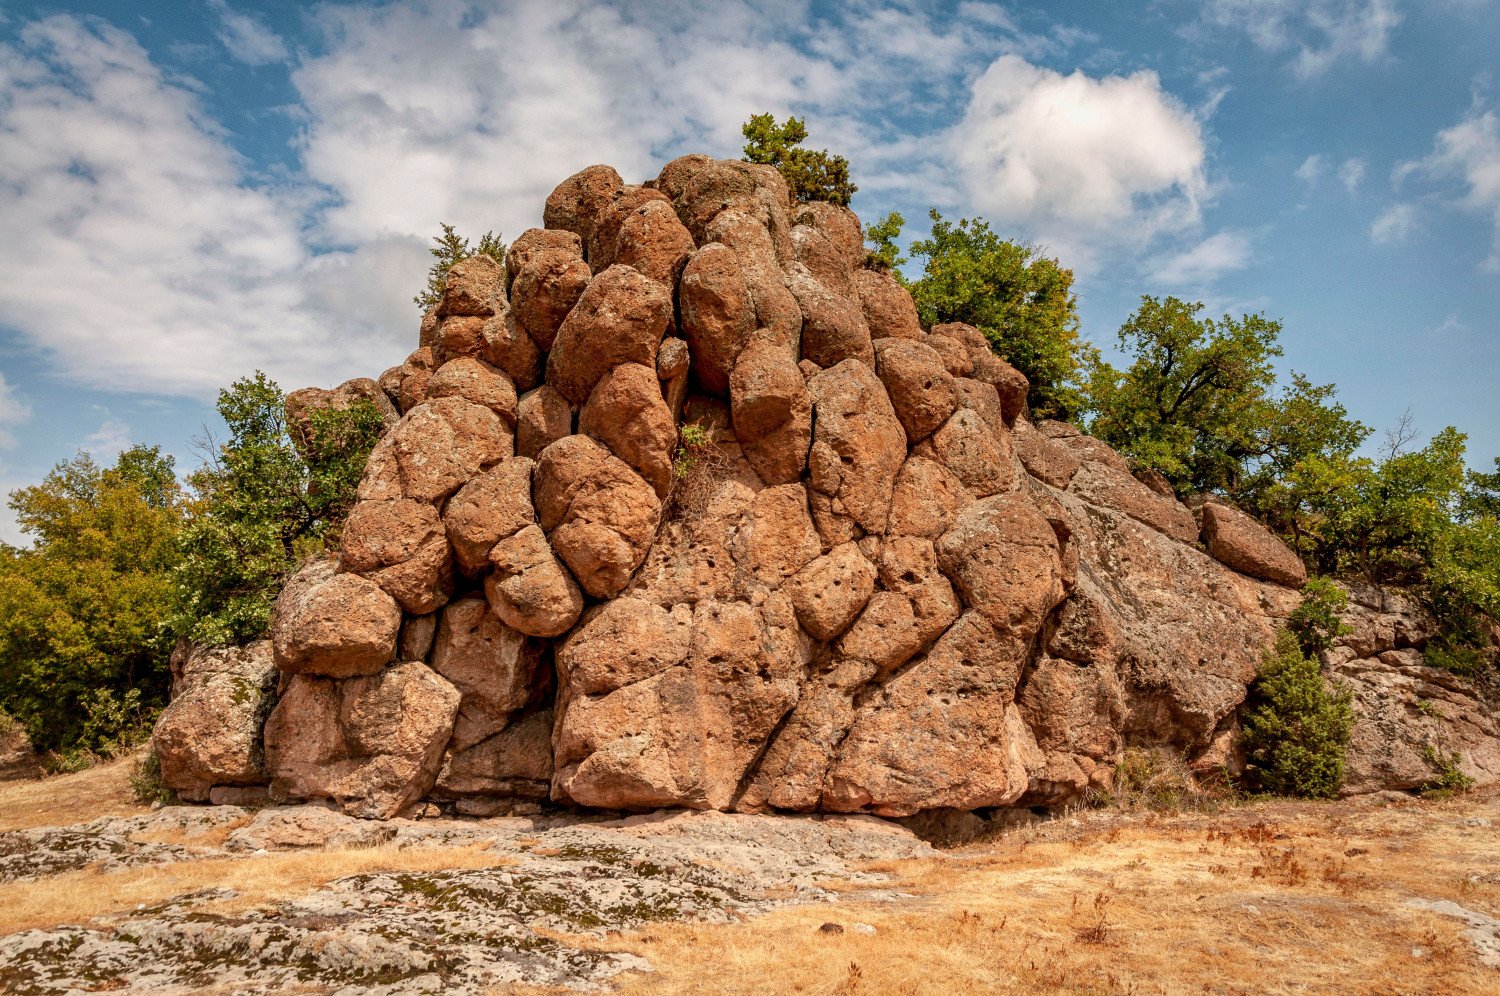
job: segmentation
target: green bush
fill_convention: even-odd
[[[1343,782],[1345,758],[1353,726],[1352,693],[1343,689],[1330,689],[1323,679],[1318,661],[1304,654],[1294,634],[1284,630],[1264,659],[1261,672],[1251,691],[1251,706],[1243,721],[1242,741],[1250,767],[1248,774],[1255,788],[1275,794],[1319,798],[1334,798]]]
[[[155,803],[170,804],[176,802],[176,795],[163,781],[160,759],[154,750],[148,750],[138,758],[131,773],[129,781],[134,799],[141,804],[150,804]]]
[[[1337,638],[1351,632],[1350,628],[1342,623],[1341,616],[1348,604],[1348,594],[1330,578],[1315,576],[1308,579],[1302,589],[1303,600],[1288,618],[1288,628],[1295,635],[1303,653],[1315,657],[1328,649]]]
[[[1465,792],[1474,787],[1475,781],[1459,769],[1460,757],[1457,753],[1443,753],[1428,745],[1422,751],[1424,759],[1434,768],[1434,775],[1418,790],[1424,795],[1441,797]]]

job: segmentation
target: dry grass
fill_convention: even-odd
[[[492,867],[513,863],[514,859],[481,846],[396,849],[392,847],[280,853],[188,861],[107,872],[91,869],[60,874],[35,882],[17,882],[0,885],[0,935],[28,929],[82,923],[94,917],[160,903],[175,897],[216,888],[232,889],[240,895],[232,899],[199,904],[195,909],[202,912],[235,912],[306,894],[335,879],[352,875],[381,872],[421,872]]]
[[[0,831],[75,824],[104,816],[121,816],[146,812],[148,808],[134,801],[129,781],[136,757],[133,755],[95,765],[78,773],[51,776],[37,780],[0,782]]]
[[[847,895],[834,905],[789,908],[736,925],[667,924],[595,943],[598,947],[640,953],[655,965],[656,973],[624,977],[624,993],[954,993],[1017,992],[1120,993],[1191,992],[1493,993],[1500,989],[1500,972],[1479,965],[1455,920],[1404,907],[1408,897],[1449,898],[1494,917],[1500,914],[1500,833],[1464,822],[1480,816],[1500,824],[1500,798],[1494,795],[1382,808],[1361,804],[1259,803],[1212,816],[1104,816],[1072,827],[1065,821],[954,852],[948,859],[893,862],[882,866],[920,898],[906,904],[875,904]],[[825,921],[844,926],[842,934],[818,931]],[[873,936],[852,929],[859,922],[876,927]]]

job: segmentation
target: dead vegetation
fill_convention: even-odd
[[[865,903],[853,892],[833,904],[786,908],[738,925],[668,924],[604,940],[601,949],[636,952],[653,962],[655,973],[624,978],[624,993],[1123,993],[1407,992],[1494,993],[1500,986],[1500,971],[1481,965],[1456,920],[1405,905],[1409,898],[1450,899],[1486,916],[1500,916],[1500,835],[1489,825],[1500,818],[1500,795],[1413,801],[1387,806],[1362,802],[1319,804],[1257,801],[1212,815],[1100,812],[1032,827],[950,852],[944,859],[890,862],[875,867],[892,873],[916,899],[902,903]]]
[[[75,824],[106,816],[123,816],[147,811],[134,797],[130,781],[137,759],[136,754],[94,765],[77,773],[56,775],[34,780],[0,782],[0,831]]]

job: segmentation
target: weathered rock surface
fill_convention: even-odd
[[[469,814],[497,814],[547,801],[588,807],[827,811],[883,814],[1061,805],[1106,788],[1126,746],[1171,747],[1202,767],[1223,758],[1264,649],[1300,598],[1301,564],[1263,529],[1222,504],[1199,504],[1199,517],[1103,443],[1064,423],[1028,419],[1026,378],[994,353],[983,331],[955,322],[923,331],[911,298],[890,274],[868,269],[857,217],[831,205],[794,205],[774,168],[688,155],[637,187],[604,166],[571,176],[548,199],[545,228],[522,235],[501,268],[485,261],[463,267],[421,329],[423,347],[381,380],[404,414],[372,451],[338,562],[311,565],[286,586],[272,636],[285,690],[266,731],[266,757],[277,797],[335,799],[346,811],[388,816],[428,794]],[[1362,683],[1364,760],[1352,767],[1355,787],[1411,783],[1427,736],[1383,719],[1416,690],[1454,714],[1443,728],[1475,776],[1492,777],[1490,713],[1458,686],[1415,672],[1416,638],[1401,643],[1392,624],[1329,663]]]
[[[206,802],[213,787],[265,784],[268,780],[262,749],[262,729],[275,699],[277,672],[270,641],[259,641],[240,647],[193,648],[184,665],[177,695],[159,717],[152,735],[152,747],[160,762],[163,783],[186,800]]]

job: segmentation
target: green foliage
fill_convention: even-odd
[[[679,429],[679,445],[674,455],[673,472],[676,479],[681,482],[688,476],[712,442],[712,436],[706,427],[698,423],[685,423]]]
[[[1038,418],[1068,418],[1083,406],[1077,378],[1091,351],[1080,342],[1072,272],[1032,247],[999,238],[982,219],[961,219],[955,226],[933,209],[931,236],[911,244],[912,257],[926,260],[923,276],[909,285],[922,323],[927,326],[950,322],[968,323],[983,331],[995,352],[1022,372],[1031,382],[1029,405]]]
[[[503,265],[506,247],[499,234],[487,231],[481,238],[477,246],[471,247],[469,240],[458,235],[453,225],[441,223],[442,234],[433,238],[434,245],[428,249],[434,261],[428,272],[427,284],[423,291],[412,298],[420,311],[425,312],[440,301],[448,271],[457,262],[478,255],[487,255]]]
[[[1474,787],[1475,781],[1460,770],[1459,765],[1461,758],[1457,753],[1442,753],[1430,746],[1425,746],[1422,752],[1424,758],[1434,769],[1434,776],[1421,786],[1420,791],[1423,795],[1444,797],[1468,791]]]
[[[1272,360],[1281,355],[1279,323],[1257,315],[1216,319],[1199,317],[1203,304],[1143,297],[1140,307],[1119,330],[1119,343],[1133,361],[1123,372],[1099,358],[1091,363],[1088,377],[1089,431],[1136,461],[1163,473],[1179,493],[1215,491],[1233,496],[1240,505],[1256,509],[1286,501],[1274,488],[1296,464],[1315,455],[1351,453],[1367,435],[1366,427],[1348,418],[1345,409],[1332,401],[1333,386],[1316,386],[1299,376],[1277,397]]]
[[[1316,657],[1329,648],[1336,639],[1352,631],[1340,619],[1348,604],[1348,594],[1328,577],[1314,576],[1307,580],[1302,589],[1302,603],[1288,618],[1288,628],[1296,638],[1303,653],[1309,656]]]
[[[1343,781],[1345,758],[1354,720],[1351,704],[1352,694],[1344,688],[1330,691],[1322,676],[1318,661],[1303,654],[1293,633],[1284,631],[1265,657],[1259,678],[1252,689],[1252,707],[1244,716],[1242,737],[1254,782],[1261,790],[1276,794],[1322,798],[1334,798]]]
[[[807,137],[805,120],[789,116],[785,123],[778,125],[772,113],[756,114],[742,126],[742,133],[747,142],[743,149],[744,161],[774,166],[784,177],[792,195],[797,201],[824,201],[847,207],[858,187],[849,180],[849,164],[844,157],[830,154],[827,150],[810,150],[799,147]]]
[[[168,624],[173,602],[173,572],[179,560],[175,540],[184,511],[171,460],[154,447],[136,447],[121,454],[111,468],[100,468],[86,453],[56,466],[39,485],[12,492],[9,503],[33,546],[23,549],[0,545],[0,689],[0,708],[24,724],[39,752],[67,749],[107,752],[119,747],[150,706],[164,700],[169,681],[168,662],[173,640]]]
[[[314,413],[302,459],[287,434],[282,391],[260,372],[220,392],[218,410],[229,428],[229,441],[211,450],[208,463],[188,478],[196,497],[181,542],[183,560],[177,576],[180,612],[175,624],[179,633],[196,642],[213,644],[249,639],[264,634],[276,595],[285,577],[310,553],[335,540],[350,506],[367,457],[384,427],[378,412],[365,400],[345,410]]]
[[[166,786],[162,776],[160,758],[153,749],[143,753],[133,767],[129,780],[133,796],[136,802],[147,805],[155,803],[171,804],[176,802],[176,793]]]
[[[865,233],[866,240],[872,247],[867,252],[865,264],[867,268],[885,271],[894,271],[908,260],[901,255],[896,241],[900,235],[906,219],[898,212],[890,212],[880,221],[866,226]],[[899,272],[896,279],[900,279]]]

